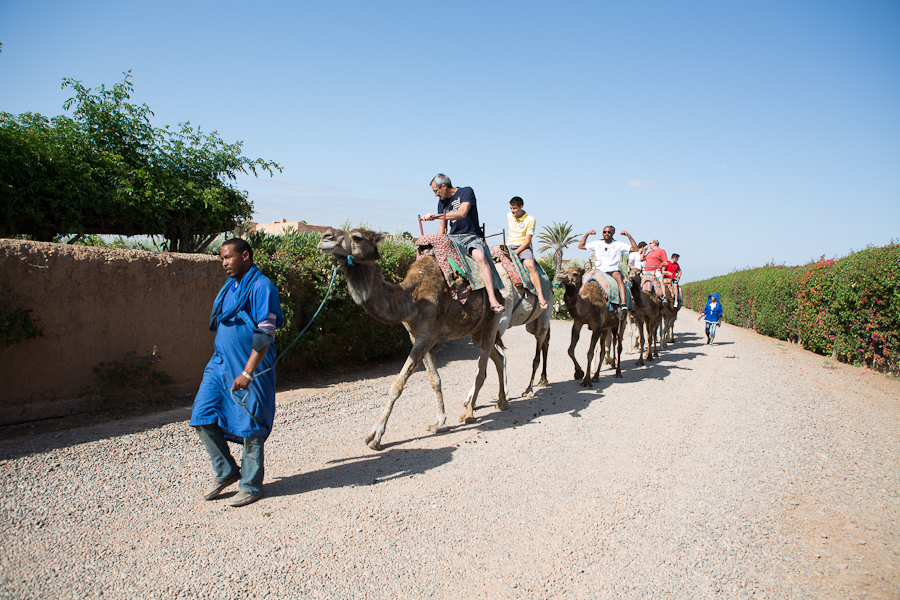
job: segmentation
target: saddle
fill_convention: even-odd
[[[490,249],[494,262],[499,262],[504,268],[512,284],[517,287],[521,285],[528,292],[534,295],[538,294],[530,278],[528,271],[517,254],[509,251],[508,246],[495,246]],[[552,298],[552,287],[548,277],[538,262],[536,262],[536,267],[540,278],[542,290],[545,298]]]
[[[600,287],[602,295],[608,300],[609,310],[613,311],[613,305],[619,305],[624,304],[619,297],[618,283],[611,276],[595,268],[593,268],[582,277],[582,285],[579,294],[583,291],[587,284],[591,281],[596,281]],[[634,310],[633,299],[631,293],[630,287],[627,283],[623,286],[625,294],[625,301],[624,303],[629,310]]]
[[[452,293],[454,299],[464,304],[470,295],[471,291],[483,289],[485,285],[481,277],[477,263],[467,253],[463,247],[458,244],[450,237],[445,234],[430,234],[417,239],[415,243],[417,255],[417,260],[427,256],[432,256],[437,262]],[[492,272],[493,283],[496,289],[502,289],[502,283],[496,273]]]

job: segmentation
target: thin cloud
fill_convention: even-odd
[[[667,186],[662,184],[658,184],[637,180],[633,180],[628,183],[629,187],[640,189],[651,188],[662,188]]]
[[[684,191],[693,191],[697,189],[693,186],[684,184],[662,184],[649,182],[638,180],[632,180],[627,185],[632,188],[639,189],[661,189],[672,188]]]

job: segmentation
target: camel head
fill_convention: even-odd
[[[584,269],[576,267],[570,267],[566,269],[558,271],[555,276],[554,281],[565,287],[570,286],[576,286],[580,287],[582,279],[584,275]]]
[[[348,262],[371,265],[380,259],[378,248],[386,238],[386,234],[362,229],[354,229],[348,232],[340,229],[331,228],[324,233],[318,247],[322,252],[329,253],[340,259],[349,259]]]

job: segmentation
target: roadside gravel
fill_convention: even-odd
[[[726,325],[708,347],[694,313],[684,311],[676,325],[677,342],[644,368],[633,365],[637,355],[624,355],[623,379],[614,380],[608,366],[592,389],[578,387],[567,352],[570,323],[553,322],[548,386],[529,399],[519,397],[527,385],[534,341],[521,327],[507,333],[512,406],[501,413],[489,401],[498,388],[495,373],[489,373],[473,425],[455,425],[474,373],[476,351],[466,340],[445,344],[436,353],[452,429],[435,436],[424,429],[435,417],[433,391],[421,367],[398,402],[378,453],[362,442],[380,412],[394,373],[319,388],[281,391],[274,431],[267,444],[265,497],[239,510],[226,505],[236,487],[209,503],[199,497],[210,477],[208,462],[183,410],[99,426],[0,442],[0,598],[535,598],[900,598],[900,382]],[[588,335],[585,331],[577,353],[583,365]]]

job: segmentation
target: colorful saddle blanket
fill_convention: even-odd
[[[613,305],[618,305],[622,303],[619,297],[619,291],[617,282],[609,275],[595,268],[589,271],[583,276],[581,289],[579,293],[583,291],[586,285],[592,280],[597,282],[603,294],[608,300],[609,310],[613,311]],[[630,288],[627,284],[624,286],[625,296],[625,305],[630,310],[634,310],[633,298],[632,297]]]
[[[660,298],[665,298],[664,292],[660,285],[659,281],[653,273],[645,273],[647,272],[641,274],[641,290],[649,292],[652,290]],[[678,294],[679,296],[678,303],[682,305],[682,294],[679,288]]]
[[[534,295],[537,295],[535,288],[530,278],[528,271],[517,254],[509,251],[508,247],[504,246],[495,246],[490,249],[495,262],[499,261],[504,268],[511,282],[515,286],[522,285],[527,291]],[[552,299],[552,287],[551,282],[539,263],[535,262],[540,278],[543,295],[545,299]]]
[[[431,248],[448,284],[453,291],[453,297],[462,303],[466,302],[472,290],[479,290],[485,287],[475,260],[468,255],[463,247],[458,244],[450,237],[444,234],[431,234],[419,238],[416,242],[417,258],[421,258],[426,255],[426,249]],[[492,268],[492,279],[496,289],[502,289],[502,282],[496,272]],[[458,279],[463,279],[468,283],[460,284]]]

